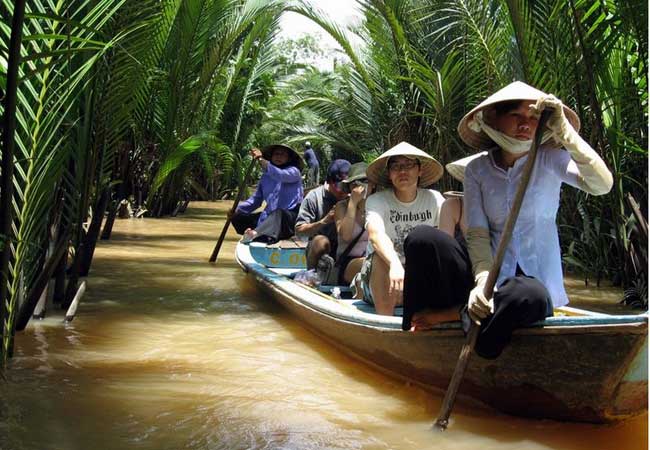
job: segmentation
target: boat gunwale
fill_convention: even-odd
[[[260,263],[243,261],[236,250],[235,258],[243,270],[253,273],[258,279],[294,302],[337,320],[346,322],[358,326],[373,328],[383,332],[396,331],[402,331],[401,324],[401,316],[382,316],[361,311],[326,294],[297,282],[284,275],[276,273]],[[578,334],[622,333],[647,334],[648,312],[636,315],[614,315],[598,314],[591,316],[558,316],[552,317],[528,327],[515,330],[514,335]],[[428,331],[419,332],[418,334],[439,335],[443,336],[454,335],[462,332],[460,321],[441,324]],[[328,303],[321,305],[317,302],[297,293],[301,291]],[[246,245],[238,243],[238,249]],[[292,289],[282,285],[289,283]]]

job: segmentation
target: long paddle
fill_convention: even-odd
[[[537,152],[550,112],[546,110],[541,115],[528,158],[524,167],[510,213],[506,221],[502,235],[483,291],[485,298],[491,298],[505,254],[506,249],[510,241],[512,234],[536,159]],[[449,419],[459,388],[467,367],[471,353],[475,347],[480,327],[472,321],[466,340],[462,348],[445,396],[441,408],[438,418],[433,427],[443,432],[447,428]]]
[[[227,219],[222,230],[221,234],[215,247],[210,257],[209,262],[215,262],[223,242],[226,234],[231,222],[231,218],[235,211],[241,199],[242,195],[252,173],[252,170],[255,164],[256,160],[254,157],[247,168],[244,178],[238,188],[238,192],[231,209]]]

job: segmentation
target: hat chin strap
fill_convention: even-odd
[[[509,136],[493,128],[486,123],[483,118],[483,111],[478,111],[468,125],[472,131],[478,132],[481,131],[485,132],[499,147],[508,152],[516,155],[525,153],[530,150],[533,140],[520,140]],[[549,129],[543,133],[542,144],[553,137],[553,133]]]

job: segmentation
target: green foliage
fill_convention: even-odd
[[[606,276],[640,287],[624,262],[631,249],[631,221],[623,198],[630,192],[641,205],[647,205],[648,93],[647,3],[634,0],[359,0],[364,22],[353,29],[342,27],[309,2],[272,0],[107,0],[58,2],[30,0],[23,30],[17,114],[14,211],[15,240],[1,244],[11,246],[11,296],[4,322],[3,357],[10,347],[14,314],[42,268],[49,242],[68,235],[72,252],[79,253],[89,206],[96,217],[104,214],[96,206],[101,195],[114,189],[130,194],[148,190],[149,208],[159,215],[171,212],[193,185],[214,197],[230,194],[241,181],[249,160],[248,148],[281,141],[300,149],[306,139],[312,141],[324,167],[331,158],[369,159],[404,139],[432,154],[444,164],[471,153],[458,138],[456,126],[463,115],[485,97],[516,78],[559,96],[580,114],[583,135],[604,158],[614,174],[615,184],[611,194],[598,199],[572,189],[564,189],[559,221],[566,265],[599,279]],[[292,41],[275,40],[282,12],[291,10],[312,20],[339,43],[347,59],[329,71],[322,71],[315,62],[326,55],[312,36]],[[0,0],[0,89],[6,89],[7,57],[13,1]],[[444,176],[440,189],[459,188],[450,177]]]
[[[167,154],[160,167],[152,184],[154,192],[160,187],[173,171],[177,170],[192,155],[197,156],[196,160],[201,164],[205,172],[207,178],[210,179],[214,176],[214,167],[220,167],[222,171],[222,176],[228,178],[231,174],[232,170],[233,158],[230,148],[220,141],[214,133],[202,133],[190,137],[180,144],[177,149]]]
[[[49,226],[57,225],[68,234],[72,223],[79,223],[86,217],[80,215],[80,192],[90,190],[89,171],[94,157],[91,132],[92,110],[96,98],[92,83],[97,67],[110,50],[121,43],[128,35],[119,33],[104,33],[110,26],[110,21],[124,4],[124,0],[104,0],[91,3],[73,1],[61,3],[28,2],[23,30],[22,64],[19,68],[19,75],[16,141],[14,217],[15,241],[11,242],[12,250],[9,298],[3,325],[3,343],[2,354],[5,361],[12,344],[14,318],[22,300],[39,274],[49,238]],[[5,44],[11,31],[8,20],[3,19],[11,16],[12,2],[5,0],[1,3],[3,20],[0,24],[0,54],[7,55]],[[63,202],[66,206],[65,215],[54,208]]]
[[[147,133],[160,143],[158,156],[163,165],[155,168],[156,180],[149,198],[156,198],[161,206],[157,210],[161,213],[170,212],[183,190],[184,179],[189,176],[196,177],[201,171],[196,165],[205,165],[206,160],[202,157],[184,161],[176,161],[181,155],[190,156],[193,152],[181,153],[182,143],[192,136],[213,129],[216,138],[237,154],[245,144],[255,122],[260,120],[250,109],[252,101],[265,96],[265,75],[271,68],[273,59],[268,53],[281,10],[279,4],[273,1],[248,0],[242,1],[205,0],[182,3],[176,12],[159,67],[161,75],[154,86],[147,116],[152,119],[148,124]],[[171,160],[175,161],[173,170],[169,170]]]

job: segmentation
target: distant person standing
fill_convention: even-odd
[[[309,141],[308,140],[305,144],[304,158],[306,162],[308,167],[307,178],[307,187],[311,187],[319,185],[319,178],[320,180],[319,171],[319,161]]]

